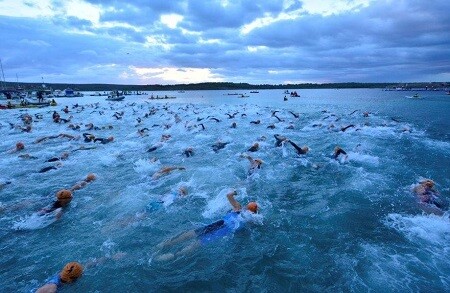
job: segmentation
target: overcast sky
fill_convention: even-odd
[[[74,83],[164,84],[210,82],[246,82],[254,84],[280,84],[289,83],[450,81],[450,0],[197,0],[130,0],[126,1],[106,0],[0,0],[0,55],[6,81],[37,82]]]

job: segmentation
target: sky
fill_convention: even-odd
[[[241,82],[255,84],[366,82],[450,82],[450,0],[226,0],[43,0],[0,0],[0,57],[5,80],[17,82],[139,84],[168,84],[214,82]]]

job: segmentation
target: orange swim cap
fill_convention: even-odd
[[[59,191],[58,191],[56,195],[56,196],[58,200],[67,199],[72,199],[73,195],[72,197],[72,192],[70,190],[64,189]]]
[[[83,268],[80,263],[76,262],[71,262],[67,264],[66,264],[60,273],[60,277],[63,283],[71,283],[78,279],[82,274],[83,272]]]
[[[90,182],[96,180],[96,175],[92,173],[89,173],[86,178],[85,180],[86,182]]]
[[[256,202],[250,202],[249,204],[248,202],[247,209],[250,211],[254,213],[256,213],[258,209],[258,206]]]

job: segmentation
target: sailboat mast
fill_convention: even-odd
[[[0,60],[0,66],[2,73],[2,75],[3,79],[0,79],[1,83],[1,88],[4,89],[4,82],[6,82],[5,78],[2,64],[1,59]]]

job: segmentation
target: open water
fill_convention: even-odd
[[[39,109],[0,110],[0,182],[12,182],[0,189],[0,292],[29,292],[44,284],[46,279],[56,273],[69,261],[98,264],[86,269],[82,278],[73,284],[64,286],[60,292],[374,292],[450,292],[450,228],[449,211],[439,215],[424,213],[410,189],[422,178],[433,178],[442,197],[448,200],[450,181],[450,97],[442,92],[421,92],[422,99],[407,99],[414,93],[360,89],[356,90],[300,90],[301,97],[283,101],[283,90],[262,91],[247,98],[229,97],[225,91],[158,92],[178,97],[170,100],[149,100],[148,95],[128,96],[121,102],[106,102],[103,97],[58,98],[58,106]],[[165,262],[155,261],[156,245],[180,233],[218,220],[230,208],[225,195],[232,187],[238,191],[237,200],[244,204],[255,199],[260,204],[261,223],[204,246],[195,251]],[[96,181],[75,192],[73,200],[60,219],[36,216],[36,212],[52,203],[58,190],[70,187],[91,172],[97,175]],[[102,144],[60,138],[34,143],[40,137],[62,133],[80,136],[85,131],[98,137],[114,136],[114,143]],[[149,204],[181,186],[186,186],[189,194],[158,210],[148,209]],[[274,134],[284,135],[300,146],[307,145],[311,150],[300,157],[289,144],[276,148]],[[60,168],[39,174],[41,168],[55,164],[44,161],[63,152],[71,152]],[[264,161],[263,168],[248,177],[249,162],[239,156],[245,152]],[[34,117],[32,133],[22,132],[8,124],[23,125],[20,116],[27,113]],[[53,123],[51,115],[56,109],[64,119],[73,116],[71,123],[81,125],[79,130],[68,129],[68,124]],[[158,179],[152,179],[152,175],[163,166],[186,167]],[[347,160],[332,160],[331,155],[336,144],[348,152]],[[146,152],[151,146],[159,143],[163,133],[172,137],[154,152]],[[25,142],[25,150],[18,153],[7,152],[19,141]],[[224,148],[215,153],[211,146],[218,141],[229,142]],[[188,147],[194,147],[194,157],[185,157],[182,151]],[[261,148],[253,154],[246,151],[256,141]],[[101,129],[86,131],[85,124],[90,122]],[[148,128],[148,136],[138,136],[137,129]],[[69,115],[60,111],[66,104],[71,109]],[[18,158],[25,153],[32,155],[35,159]],[[97,148],[76,151],[81,146]],[[123,111],[122,119],[112,115]],[[339,129],[354,124],[344,132]],[[233,121],[238,128],[229,128]],[[76,102],[81,107],[71,108]]]

